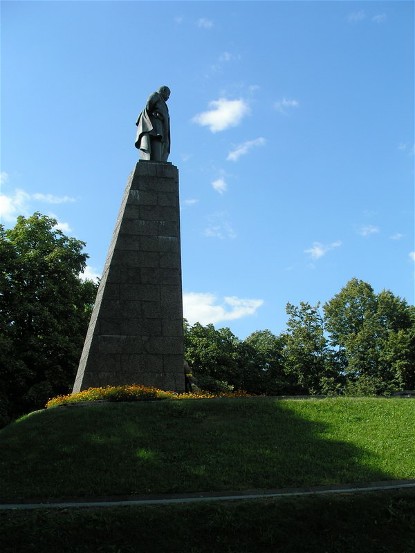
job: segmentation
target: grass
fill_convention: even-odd
[[[58,407],[29,414],[0,431],[0,499],[4,501],[118,495],[196,491],[216,491],[343,483],[415,477],[415,447],[413,438],[415,402],[411,400],[381,399],[276,400],[271,398],[227,398],[126,403],[93,403],[75,407]],[[253,501],[98,509],[19,511],[0,511],[0,550],[4,553],[131,553],[135,552],[238,553],[339,553],[415,553],[415,492],[401,491],[352,495],[314,496]]]
[[[277,400],[270,398],[230,398],[152,402],[95,404],[76,407],[61,407],[33,413],[18,420],[0,431],[0,481],[1,499],[5,501],[136,494],[257,489],[415,478],[414,401],[398,399],[374,399]]]
[[[134,553],[144,551],[148,553],[215,553],[219,552],[234,553],[388,553],[413,553],[415,549],[415,494],[397,492],[378,495],[374,494],[308,497],[304,498],[172,506],[126,507],[113,509],[47,510],[24,512],[0,512],[0,546],[2,553],[90,553]]]

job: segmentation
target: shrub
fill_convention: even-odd
[[[10,403],[5,395],[0,392],[0,429],[5,426],[10,422],[10,418],[8,414],[10,410]]]
[[[385,382],[379,377],[377,376],[362,374],[355,380],[350,380],[346,383],[345,390],[345,396],[357,396],[366,397],[383,395],[388,396],[399,389],[391,383]]]
[[[234,386],[229,384],[228,382],[216,379],[211,376],[195,373],[194,376],[194,380],[197,387],[204,391],[215,393],[232,393],[234,389]]]

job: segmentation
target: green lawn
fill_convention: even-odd
[[[324,496],[289,499],[152,507],[125,507],[113,509],[47,510],[23,512],[0,512],[0,550],[5,553],[222,553],[413,553],[415,549],[415,494],[400,492],[393,493],[379,494]]]
[[[245,398],[97,404],[78,407],[61,407],[33,413],[0,430],[0,491],[2,501],[17,501],[21,499],[40,499],[196,491],[214,491],[256,489],[415,478],[415,442],[414,437],[415,401],[398,399],[364,399],[278,400],[271,398]]]

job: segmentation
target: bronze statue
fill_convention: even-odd
[[[166,86],[161,86],[158,91],[151,94],[144,109],[140,114],[136,122],[137,130],[135,145],[141,152],[141,159],[163,162],[167,161],[170,150],[170,128],[169,111],[166,103],[170,95],[170,89]]]

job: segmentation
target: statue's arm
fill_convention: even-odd
[[[150,113],[154,110],[155,104],[156,104],[158,99],[158,94],[156,93],[152,93],[154,94],[151,94],[147,101],[146,108],[149,113]]]
[[[160,100],[160,95],[157,93],[153,93],[149,98],[146,105],[146,109],[148,113],[159,119],[163,121],[164,120],[164,116],[157,108],[157,104]]]

